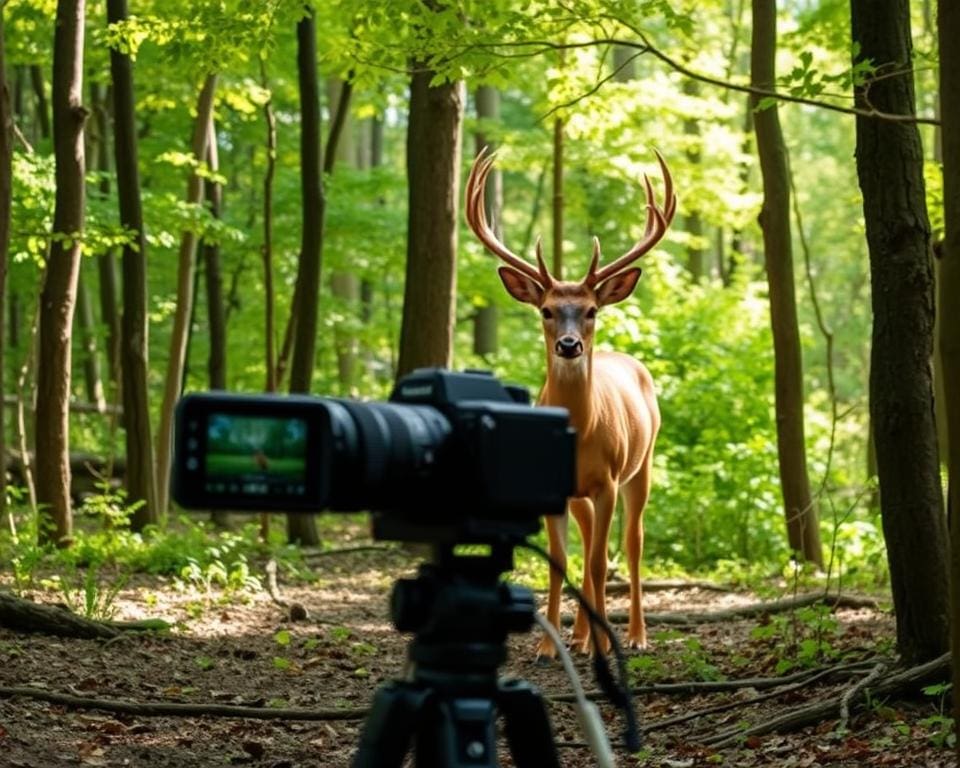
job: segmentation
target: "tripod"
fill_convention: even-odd
[[[387,683],[377,691],[352,764],[353,768],[399,768],[413,741],[417,768],[496,768],[496,717],[502,714],[505,724],[504,733],[517,768],[560,768],[544,701],[537,690],[524,680],[498,680],[497,669],[505,660],[507,634],[529,631],[536,607],[530,590],[498,581],[500,574],[513,568],[511,544],[492,545],[490,555],[457,555],[449,545],[437,545],[435,562],[421,565],[417,578],[398,580],[391,598],[391,616],[397,630],[416,633],[407,650],[414,669],[411,679]]]

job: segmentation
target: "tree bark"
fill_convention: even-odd
[[[554,121],[553,134],[553,175],[552,218],[552,237],[553,251],[552,274],[557,280],[563,280],[563,238],[564,220],[563,216],[564,198],[563,180],[564,164],[564,121],[559,117]]]
[[[209,333],[208,384],[211,389],[218,390],[227,389],[227,363],[226,354],[227,340],[220,258],[220,247],[218,242],[204,241],[202,250],[203,256]],[[205,184],[206,198],[212,218],[219,221],[222,216],[222,185],[209,179]],[[214,121],[211,115],[207,156],[208,169],[215,173],[219,171],[219,159]]]
[[[139,505],[131,517],[131,525],[135,532],[158,520],[159,508],[156,496],[156,483],[148,388],[147,262],[139,176],[132,61],[128,55],[112,48],[110,55],[114,116],[114,149],[120,222],[132,235],[132,241],[124,245],[121,258],[121,271],[123,306],[120,321],[119,363],[125,437],[126,466],[125,485],[128,503]],[[127,19],[127,0],[107,0],[107,23],[118,23]]]
[[[763,234],[775,359],[775,398],[779,468],[788,536],[789,547],[804,559],[822,567],[823,559],[817,510],[811,496],[806,461],[804,432],[802,362],[797,316],[790,230],[790,195],[786,153],[776,105],[755,113],[754,122],[763,181],[764,199],[759,219]],[[776,29],[776,0],[753,0],[752,85],[758,88],[771,89],[775,81]],[[751,104],[755,110],[759,100],[754,98]]]
[[[265,390],[271,393],[277,391],[277,376],[275,342],[275,297],[273,281],[273,189],[276,165],[277,136],[275,115],[273,110],[272,93],[269,88],[265,65],[261,60],[261,74],[262,86],[270,94],[263,107],[266,129],[266,159],[267,165],[263,183],[263,234],[262,257],[264,276],[265,308],[265,343],[266,373]]]
[[[37,124],[39,128],[40,138],[47,139],[51,137],[51,129],[50,112],[45,90],[45,84],[43,75],[43,71],[40,65],[35,64],[30,66],[30,71],[31,81],[36,101],[36,108]]]
[[[863,203],[871,271],[873,322],[870,382],[870,408],[874,426],[881,509],[896,614],[898,649],[908,664],[933,659],[947,650],[949,642],[946,535],[939,473],[930,366],[934,315],[934,289],[924,185],[922,147],[916,125],[856,117],[856,162]],[[858,60],[871,60],[876,66],[907,74],[897,77],[880,77],[855,93],[857,106],[904,114],[915,113],[909,2],[904,0],[877,3],[870,0],[851,1],[853,43],[859,47]]]
[[[176,403],[180,396],[189,332],[189,319],[193,310],[197,236],[195,231],[186,230],[182,233],[178,260],[177,297],[167,368],[156,450],[158,513],[162,515],[166,513],[169,501],[169,486],[171,473],[174,411]],[[196,117],[192,142],[192,151],[198,163],[207,156],[217,75],[208,73],[198,96]],[[188,182],[186,202],[191,205],[198,205],[203,198],[204,182],[197,172],[192,172]]]
[[[315,13],[312,7],[308,7],[306,16],[297,23],[297,59],[301,113],[300,157],[301,173],[302,235],[294,305],[296,316],[289,388],[292,393],[310,393],[315,356],[325,202],[321,171],[321,137]],[[287,532],[289,541],[310,545],[319,544],[319,537],[313,516],[303,514],[287,515]]]
[[[117,283],[117,274],[115,252],[111,249],[97,256],[99,283],[99,300],[101,321],[106,327],[106,350],[109,369],[109,379],[115,387],[119,381],[119,366],[121,337],[119,308],[120,304],[120,296]],[[97,169],[102,175],[98,190],[103,199],[107,199],[110,191],[109,121],[106,89],[95,83],[91,85],[91,100],[97,139],[95,144],[96,154],[94,159]]]
[[[70,392],[72,323],[80,264],[85,202],[85,157],[83,131],[86,113],[82,104],[82,82],[85,0],[59,0],[57,5],[53,60],[52,93],[56,191],[52,239],[40,301],[36,424],[35,428],[37,493],[43,522],[40,527],[40,540],[68,546],[72,532],[72,514],[70,494],[69,435],[68,409]]]
[[[106,411],[106,402],[100,369],[96,339],[97,333],[92,304],[90,298],[90,292],[83,274],[82,265],[78,275],[75,323],[79,319],[81,341],[83,349],[83,361],[84,379],[87,401],[95,405],[97,411],[102,413]]]
[[[480,85],[475,92],[474,97],[478,122],[478,127],[475,133],[475,156],[486,148],[490,153],[496,150],[497,144],[488,133],[487,128],[500,123],[500,92],[496,87],[489,85]],[[496,353],[498,345],[498,318],[497,307],[491,297],[487,297],[487,304],[477,307],[473,319],[473,353],[482,357]],[[484,191],[484,202],[486,217],[498,238],[502,238],[503,179],[501,170],[495,165],[490,173]]]
[[[4,333],[4,324],[6,308],[6,286],[8,266],[8,254],[11,218],[12,190],[11,186],[12,168],[12,132],[13,120],[10,95],[6,79],[4,35],[4,8],[0,6],[0,393],[5,392],[6,348],[6,339]],[[7,467],[6,459],[7,453],[5,408],[0,404],[0,467]],[[0,517],[6,516],[6,472],[0,472]]]
[[[399,357],[397,375],[401,377],[419,367],[438,366],[449,367],[451,363],[455,314],[457,222],[459,194],[460,144],[464,101],[462,84],[449,82],[430,87],[435,74],[418,61],[414,65],[410,91],[410,110],[407,137],[407,168],[409,205],[407,258]]]
[[[960,308],[956,302],[960,292],[960,48],[956,43],[960,35],[960,6],[952,0],[938,0],[938,21],[940,57],[940,100],[942,121],[941,134],[943,166],[945,237],[941,248],[940,261],[939,301],[941,313],[939,344],[946,397],[947,432],[948,495],[950,542],[950,573],[952,617],[953,697],[955,722],[960,722],[960,672],[960,520],[956,519],[960,511]],[[957,748],[960,760],[960,741]]]

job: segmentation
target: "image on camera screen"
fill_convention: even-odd
[[[208,419],[204,462],[206,490],[211,493],[257,495],[283,494],[287,496],[301,496],[306,493],[307,427],[305,420],[300,418],[253,417],[231,414],[215,413]]]

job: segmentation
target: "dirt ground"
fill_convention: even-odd
[[[18,768],[57,766],[131,766],[185,768],[238,765],[289,768],[348,766],[358,740],[361,716],[378,685],[402,675],[408,637],[395,632],[388,621],[388,599],[395,578],[413,574],[418,559],[399,549],[387,551],[357,551],[309,560],[317,581],[305,587],[280,584],[284,598],[304,604],[309,618],[294,623],[264,590],[223,599],[222,592],[176,591],[169,580],[139,578],[118,595],[116,619],[164,618],[176,626],[165,634],[126,634],[115,640],[78,640],[0,630],[0,687],[22,686],[96,699],[341,711],[346,720],[267,720],[232,717],[123,714],[50,703],[21,696],[0,695],[0,766]],[[869,708],[856,710],[845,733],[838,733],[836,716],[797,732],[748,737],[720,750],[706,744],[725,728],[761,722],[808,701],[837,699],[869,671],[874,657],[892,652],[893,619],[885,611],[862,609],[840,609],[827,618],[830,649],[821,666],[865,660],[856,677],[829,676],[750,705],[747,700],[763,692],[758,688],[681,695],[667,691],[638,695],[634,702],[645,733],[643,750],[633,757],[619,746],[624,720],[609,704],[599,703],[621,764],[690,768],[697,766],[954,766],[951,752],[939,745],[943,696],[922,695],[906,700],[871,700]],[[634,685],[776,676],[778,663],[809,648],[810,632],[793,648],[778,629],[808,630],[796,613],[785,619],[767,617],[676,627],[650,626],[651,648],[635,664]],[[538,635],[512,635],[504,674],[532,681],[545,695],[562,766],[593,766],[570,703],[549,700],[571,688],[559,664],[536,665],[533,652]],[[692,588],[650,591],[645,603],[648,612],[703,612],[755,602],[757,595]],[[662,720],[726,704],[733,707],[665,727]],[[576,662],[586,689],[597,689],[589,661],[581,656]],[[626,595],[610,598],[611,611],[626,611]],[[514,765],[504,746],[499,763]]]

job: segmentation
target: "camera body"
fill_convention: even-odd
[[[178,403],[174,455],[173,498],[185,508],[315,513],[322,510],[374,512],[374,536],[384,539],[469,543],[525,536],[538,530],[540,516],[563,513],[575,481],[575,435],[565,409],[531,406],[526,389],[505,386],[489,373],[420,369],[399,380],[388,402],[366,402],[337,398],[209,393],[187,395]]]

